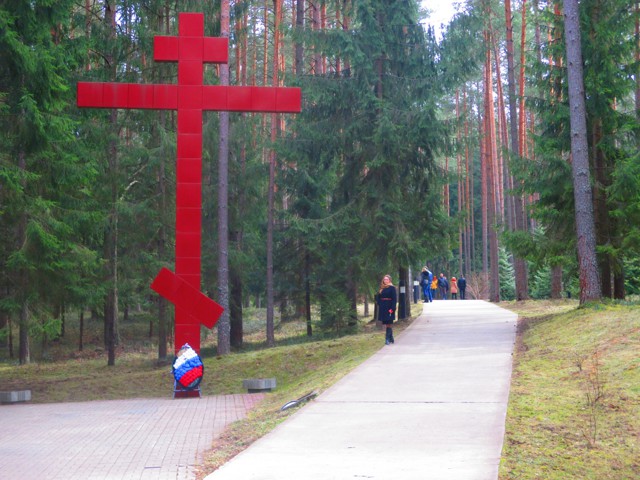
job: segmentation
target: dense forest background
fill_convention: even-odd
[[[204,112],[202,290],[227,309],[218,326],[218,353],[242,346],[243,309],[250,305],[267,308],[266,340],[272,343],[274,308],[283,320],[305,318],[309,336],[316,329],[355,324],[359,303],[368,309],[383,274],[391,272],[396,285],[410,289],[424,264],[451,277],[465,274],[472,296],[493,301],[574,295],[584,302],[606,297],[622,299],[639,291],[640,168],[638,142],[640,2],[625,0],[569,0],[565,2],[468,0],[438,37],[415,0],[258,1],[49,1],[2,0],[0,11],[0,346],[22,363],[29,363],[31,341],[44,345],[63,334],[67,315],[102,319],[111,365],[120,323],[134,312],[145,312],[150,319],[148,334],[157,344],[159,358],[166,358],[172,330],[172,307],[148,287],[160,268],[174,265],[177,115],[173,111],[77,109],[76,82],[177,83],[176,64],[153,62],[153,37],[177,34],[178,12],[204,12],[206,35],[229,37],[229,65],[205,65],[205,84],[299,86],[304,92],[301,115]]]

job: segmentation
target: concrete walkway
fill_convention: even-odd
[[[263,438],[209,476],[205,480],[328,480],[367,479],[402,480],[497,480],[509,390],[517,315],[486,302],[447,300],[424,304],[423,313],[402,335],[397,335],[395,345],[384,346],[379,352]]]
[[[263,398],[264,394],[233,395],[183,399],[144,399],[48,404],[20,404],[0,406],[0,479],[40,480],[124,480],[151,479],[158,480],[181,479],[190,480],[195,478],[195,469],[201,462],[201,454],[210,448],[214,440],[228,424],[244,417],[247,411]]]

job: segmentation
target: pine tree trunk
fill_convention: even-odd
[[[610,184],[609,176],[607,170],[607,163],[604,153],[599,146],[603,136],[601,119],[595,119],[591,124],[592,131],[591,140],[595,182],[593,189],[594,203],[594,215],[596,238],[596,245],[607,245],[611,243],[611,224],[608,210],[606,189]],[[612,268],[613,258],[607,254],[598,255],[598,262],[600,271],[602,295],[607,298],[613,298],[613,288],[612,281],[613,275]]]
[[[9,331],[10,327],[9,316],[7,312],[0,311],[0,330],[3,330],[7,333],[0,338],[0,348],[4,349],[8,347]]]
[[[484,99],[485,107],[485,114],[479,119],[480,125],[479,129],[480,133],[479,138],[481,138],[480,147],[481,192],[481,207],[482,247],[482,273],[486,275],[489,269],[488,262],[488,221],[487,214],[488,210],[487,179],[487,172],[489,160],[487,150],[487,141],[486,137],[488,133],[486,130],[486,106],[487,102],[486,69],[485,65],[484,81],[485,85]]]
[[[300,76],[304,74],[304,46],[301,41],[297,41],[295,45],[295,75]],[[295,28],[298,34],[301,35],[304,30],[304,22],[305,0],[296,0],[295,3],[296,7]]]
[[[228,189],[229,128],[229,112],[221,111],[219,115],[219,147],[218,170],[218,258],[217,275],[218,303],[225,309],[217,322],[218,334],[218,340],[217,351],[218,355],[228,355],[231,349],[230,340],[229,283],[229,254]],[[221,37],[229,38],[230,23],[229,14],[229,0],[221,0]],[[220,67],[220,81],[222,86],[229,86],[229,63],[222,63]]]
[[[450,210],[449,192],[450,188],[448,180],[443,187],[443,208],[448,218],[451,215]],[[448,178],[449,174],[449,159],[448,155],[445,155],[445,172]],[[379,64],[382,66],[382,63]],[[382,82],[379,83],[382,84]]]
[[[522,0],[521,41],[520,63],[519,82],[519,94],[520,100],[519,129],[518,136],[519,134],[518,151],[520,156],[524,159],[525,153],[525,147],[527,143],[526,126],[526,115],[525,82],[526,82],[525,75],[526,57],[525,53],[526,43],[526,29],[527,23],[526,10],[526,0]],[[539,42],[539,24],[536,25],[537,33],[536,42]],[[526,222],[523,221],[523,227]]]
[[[507,130],[507,120],[501,76],[500,62],[497,47],[494,45],[496,70],[498,125],[498,129],[500,142],[496,152],[498,168],[496,172],[496,187],[498,192],[500,192],[497,196],[497,213],[500,223],[504,224],[506,220],[506,229],[513,230],[513,199],[512,195],[505,195],[504,192],[512,189],[511,179],[508,164],[508,157],[505,161],[505,152],[508,147],[509,139],[509,134]]]
[[[244,341],[243,309],[244,303],[242,273],[232,264],[229,269],[230,275],[230,346],[234,348],[242,348]],[[237,45],[236,65],[237,71],[236,77],[242,85],[246,86],[247,76],[247,12],[236,20],[238,40]],[[244,232],[242,221],[237,220],[231,224],[236,224],[231,234],[231,248],[238,252],[242,252]],[[240,189],[236,197],[232,200],[232,204],[237,204],[238,218],[242,219],[245,213],[246,205],[246,194],[244,189]],[[246,176],[246,146],[243,142],[240,148],[240,161],[241,175]],[[242,123],[246,125],[247,114],[243,112],[241,116]]]
[[[310,276],[311,272],[310,259],[310,255],[308,251],[305,251],[304,273],[305,295],[305,309],[307,332],[307,336],[311,337],[313,333],[312,327],[311,306],[311,289]]]
[[[320,8],[318,0],[311,0],[312,20],[312,31],[319,31],[321,22],[320,15]],[[321,54],[318,50],[318,47],[315,47],[313,57],[313,74],[318,75],[322,74],[322,69]]]
[[[499,256],[496,226],[497,218],[496,214],[497,207],[495,187],[496,183],[496,149],[494,108],[493,99],[493,86],[491,63],[490,32],[486,32],[487,47],[486,51],[485,108],[485,132],[487,168],[486,177],[487,175],[487,234],[489,246],[490,273],[489,280],[489,299],[493,302],[500,302],[499,276]]]
[[[613,271],[615,271],[613,281],[614,293],[613,291],[614,299],[619,300],[624,300],[626,295],[625,280],[625,273],[622,265],[617,265],[618,268]],[[621,263],[618,259],[617,263]]]
[[[19,364],[24,365],[30,363],[30,345],[28,332],[29,328],[29,308],[28,300],[24,299],[21,304],[19,323]]]
[[[526,132],[525,83],[525,52],[526,30],[526,0],[522,0],[522,15],[521,48],[519,85],[520,107],[519,115],[518,152],[521,158],[525,158]],[[526,260],[519,257],[514,257],[515,282],[516,286],[516,300],[525,300],[529,298],[528,275],[528,269]],[[527,227],[526,217],[523,198],[521,194],[517,193],[514,196],[514,219],[516,231],[526,231]]]
[[[19,360],[19,364],[22,365],[30,363],[29,325],[29,320],[28,299],[26,293],[28,290],[28,279],[26,269],[22,268],[17,272],[18,283],[17,288],[20,305],[19,326],[19,350],[18,354]],[[27,212],[22,212],[16,230],[16,248],[19,249],[26,244]],[[18,168],[21,172],[26,174],[27,165],[26,164],[26,155],[23,150],[18,153]],[[25,187],[25,180],[22,180],[22,186]]]
[[[350,312],[348,316],[348,326],[352,327],[357,325],[357,289],[355,281],[355,275],[353,272],[353,267],[349,265],[349,270],[347,274],[346,285],[346,293],[350,303]]]
[[[348,32],[351,27],[351,22],[352,4],[351,0],[344,0],[343,19],[343,31]],[[344,59],[343,71],[345,72],[345,76],[350,76],[350,63],[348,58]]]
[[[596,254],[596,242],[588,155],[586,111],[584,93],[584,87],[578,0],[564,0],[564,13],[570,117],[572,164],[577,241],[580,287],[580,303],[601,299],[600,282]]]
[[[168,321],[167,314],[167,302],[164,297],[158,296],[157,304],[158,306],[158,362],[165,362],[167,359],[167,325]],[[169,215],[167,190],[166,186],[165,159],[164,155],[160,155],[159,162],[158,182],[160,209],[160,215],[162,219],[166,219]],[[158,234],[158,256],[162,259],[166,257],[167,243],[167,229],[163,220],[162,222]],[[160,123],[166,130],[166,113],[160,112]]]
[[[513,40],[512,13],[510,0],[505,0],[507,68],[508,89],[510,128],[510,134],[511,138],[510,149],[512,155],[518,154],[523,157],[523,140],[524,127],[523,123],[525,114],[524,107],[524,49],[525,31],[523,26],[521,41],[522,50],[520,72],[520,92],[521,96],[520,123],[518,119],[516,105],[517,101],[516,96],[515,67]],[[516,300],[524,300],[529,298],[528,289],[528,282],[527,265],[525,260],[514,255],[514,263],[516,294]],[[512,225],[514,231],[525,231],[523,205],[521,194],[517,193],[512,194],[513,221]],[[523,11],[522,16],[524,23],[525,15],[526,0],[523,1],[522,7]],[[520,133],[518,128],[520,125]]]
[[[502,227],[505,220],[505,214],[510,215],[511,211],[508,207],[508,202],[505,201],[504,195],[504,191],[507,181],[508,170],[505,165],[503,152],[507,148],[508,142],[507,124],[502,83],[502,79],[498,50],[494,43],[494,60],[496,75],[496,88],[497,92],[496,107],[498,115],[497,120],[497,131],[495,134],[495,145],[494,162],[495,174],[494,189],[496,200],[496,223]]]
[[[241,348],[244,342],[243,307],[244,303],[243,296],[243,283],[241,273],[238,268],[232,264],[229,269],[230,275],[230,308],[229,312],[230,318],[230,345],[234,348]],[[231,234],[231,244],[236,251],[242,252],[242,239],[243,233],[241,229],[235,229]],[[243,192],[239,192],[240,197],[237,202],[239,206],[239,211],[243,213],[245,200]],[[240,213],[241,218],[244,214]]]
[[[243,345],[243,291],[242,279],[240,273],[237,268],[230,268],[231,295],[230,300],[230,345],[234,348],[241,348]]]
[[[80,312],[79,319],[79,332],[78,345],[78,349],[81,353],[83,351],[83,347],[84,327],[84,307],[83,307]]]
[[[159,159],[158,174],[158,190],[161,224],[158,234],[158,256],[162,259],[166,258],[168,241],[168,234],[165,219],[168,219],[170,214],[169,201],[167,190],[166,157],[162,154]],[[157,302],[158,308],[158,361],[162,363],[166,362],[168,350],[167,333],[168,320],[167,301],[164,297],[158,296]],[[166,6],[158,17],[158,31],[164,30],[165,35],[170,35],[168,20],[168,15],[163,15],[166,10]],[[168,116],[164,110],[159,112],[159,125],[164,131],[168,131]],[[158,74],[157,69],[163,67],[156,67],[153,72]]]
[[[11,316],[8,316],[8,354],[10,359],[14,359],[13,336],[13,330],[12,325]]]
[[[456,154],[457,162],[456,176],[457,178],[457,199],[458,215],[463,216],[465,198],[464,197],[462,163],[462,156],[459,149]],[[458,227],[458,274],[464,272],[463,261],[464,263],[464,223],[460,223]],[[459,91],[457,88],[456,93],[456,99],[457,139],[458,145],[462,145],[462,125],[460,111],[460,104]]]
[[[550,295],[552,299],[558,299],[562,298],[562,283],[563,273],[561,265],[553,265],[551,271],[551,290]]]
[[[466,88],[463,91],[464,130],[465,156],[465,183],[464,187],[465,193],[465,240],[465,264],[461,273],[466,274],[470,273],[473,260],[473,221],[474,217],[473,210],[473,194],[471,188],[473,177],[473,165],[470,161],[469,140],[469,127],[467,103]]]
[[[269,154],[269,174],[268,197],[267,240],[267,317],[266,333],[267,346],[271,347],[275,346],[274,319],[274,292],[273,269],[273,241],[275,214],[275,182],[276,154],[272,147]],[[279,39],[279,35],[281,0],[274,0],[274,41],[272,86],[277,87],[279,82],[278,78]],[[277,136],[278,116],[276,113],[271,113],[271,140],[273,144],[276,140]]]
[[[117,143],[113,139],[108,148],[110,195],[111,210],[105,235],[105,257],[107,264],[108,288],[105,309],[105,345],[108,356],[108,366],[115,366],[115,349],[117,342],[118,300],[118,261],[117,256],[118,248],[117,244],[118,238],[118,187],[117,182],[119,165]],[[105,6],[105,20],[113,48],[115,48],[116,34],[116,8],[106,1]],[[117,135],[118,129],[117,109],[111,109],[109,121],[113,133]],[[107,56],[107,63],[111,70],[111,80],[116,81],[116,67],[114,55],[110,52]]]

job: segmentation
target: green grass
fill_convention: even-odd
[[[150,341],[132,340],[144,337],[149,325],[145,319],[135,318],[120,325],[121,342],[117,350],[115,366],[107,366],[106,352],[100,343],[102,323],[86,321],[85,332],[85,346],[82,352],[77,351],[78,328],[72,321],[67,325],[65,337],[53,343],[44,352],[37,349],[30,364],[19,366],[15,359],[0,358],[0,390],[31,389],[33,403],[42,403],[172,396],[173,378],[170,364],[159,365],[157,361],[157,346]],[[244,348],[226,356],[216,356],[216,333],[203,330],[201,354],[204,365],[204,377],[201,386],[203,395],[243,393],[242,379],[276,377],[278,392],[294,398],[305,389],[321,389],[368,357],[382,345],[384,333],[368,321],[372,318],[361,318],[355,334],[341,335],[315,328],[313,337],[307,337],[305,322],[276,323],[276,348],[265,348],[263,312],[249,312],[253,315],[245,323]],[[422,303],[415,305],[416,316],[422,309]]]
[[[519,336],[515,358],[500,474],[500,479],[640,479],[640,309],[631,305],[611,304],[597,304],[578,309],[574,303],[567,301],[521,302],[503,305],[519,313]]]

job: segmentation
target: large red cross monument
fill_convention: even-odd
[[[200,350],[200,324],[212,329],[223,311],[222,307],[201,292],[202,170],[202,122],[204,110],[248,112],[299,113],[301,109],[301,90],[297,88],[243,86],[239,87],[203,85],[204,63],[228,63],[228,39],[204,36],[204,15],[200,13],[180,13],[178,25],[179,36],[155,36],[154,41],[154,61],[178,62],[178,84],[143,84],[79,82],[77,86],[77,106],[94,108],[151,109],[177,110],[177,169],[175,272],[162,268],[150,287],[175,304],[175,353],[187,342],[198,354]]]

